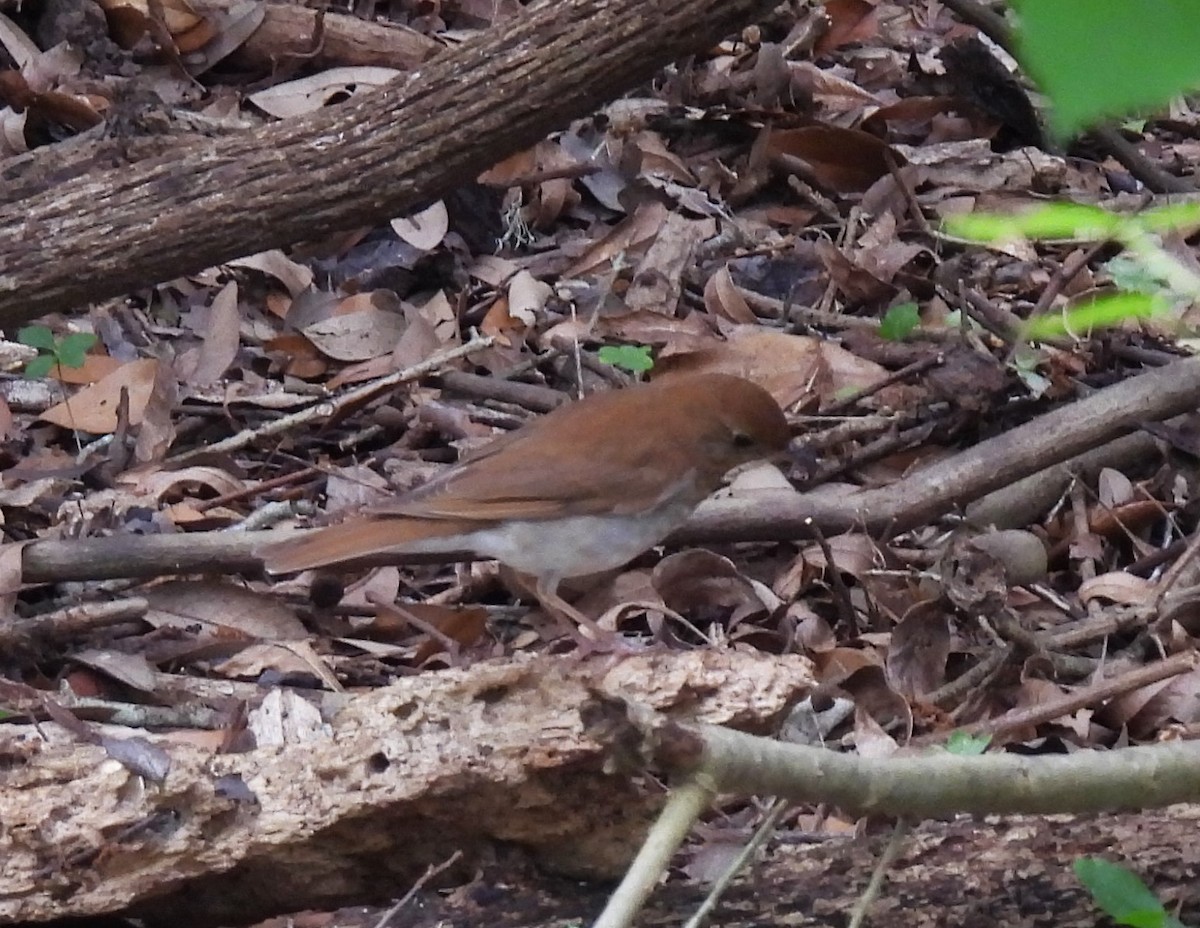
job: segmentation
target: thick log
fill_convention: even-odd
[[[439,55],[422,68],[359,100],[245,134],[211,140],[188,150],[76,179],[32,197],[0,206],[0,327],[13,327],[52,311],[64,311],[245,255],[337,230],[381,222],[436,199],[504,157],[647,80],[666,63],[705,48],[774,5],[768,0],[550,0],[455,49]]]

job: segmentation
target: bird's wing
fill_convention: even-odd
[[[697,487],[691,460],[657,432],[632,429],[622,420],[627,404],[593,402],[586,419],[568,414],[573,407],[566,407],[487,445],[435,480],[397,499],[370,508],[374,516],[493,520],[517,518],[546,519],[562,516],[638,512],[670,498],[693,497],[697,504],[713,487]]]

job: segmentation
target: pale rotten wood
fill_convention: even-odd
[[[590,687],[681,717],[766,732],[813,681],[805,658],[693,652],[574,662],[547,658],[489,663],[462,670],[423,674],[351,699],[328,723],[328,732],[301,743],[222,756],[181,742],[166,745],[172,768],[162,786],[147,785],[96,746],[74,743],[59,733],[47,743],[29,726],[0,726],[0,857],[0,921],[35,920],[129,909],[160,922],[244,923],[264,915],[400,894],[428,866],[464,850],[463,874],[499,847],[518,846],[543,865],[578,876],[618,876],[663,797],[655,782],[604,772],[605,750],[584,736],[580,711],[592,699]],[[242,779],[258,802],[241,802],[218,795],[218,777]]]

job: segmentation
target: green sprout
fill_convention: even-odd
[[[17,342],[39,350],[38,356],[27,363],[24,373],[29,378],[43,378],[59,367],[78,368],[83,366],[87,352],[98,340],[94,334],[85,332],[71,333],[59,339],[46,326],[36,325],[20,329],[17,336]]]
[[[878,332],[881,338],[890,341],[901,341],[920,324],[920,315],[916,303],[910,301],[889,308],[881,321]]]
[[[604,346],[599,349],[598,356],[601,362],[614,366],[635,374],[647,372],[652,368],[654,363],[649,346],[641,345],[622,345],[618,346]]]

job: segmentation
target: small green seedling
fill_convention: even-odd
[[[1183,923],[1169,913],[1154,894],[1137,875],[1122,867],[1100,858],[1089,857],[1076,860],[1074,867],[1076,876],[1091,894],[1096,905],[1118,924],[1141,928],[1184,928]]]
[[[901,341],[920,324],[920,315],[916,303],[910,301],[889,308],[883,318],[878,329],[878,334],[884,339],[890,341]]]
[[[635,374],[645,373],[651,369],[654,363],[649,346],[639,345],[622,345],[618,346],[604,346],[599,349],[598,356],[601,362],[614,366]]]
[[[963,756],[971,756],[980,755],[985,752],[991,741],[991,735],[979,736],[972,735],[964,731],[958,730],[951,733],[946,743],[945,748],[948,753]]]
[[[97,338],[94,334],[84,332],[68,334],[60,339],[56,338],[49,328],[40,325],[25,327],[19,330],[17,337],[19,343],[35,348],[39,351],[39,355],[27,363],[24,373],[29,378],[42,378],[58,367],[78,368],[83,366],[87,352],[96,342]]]

